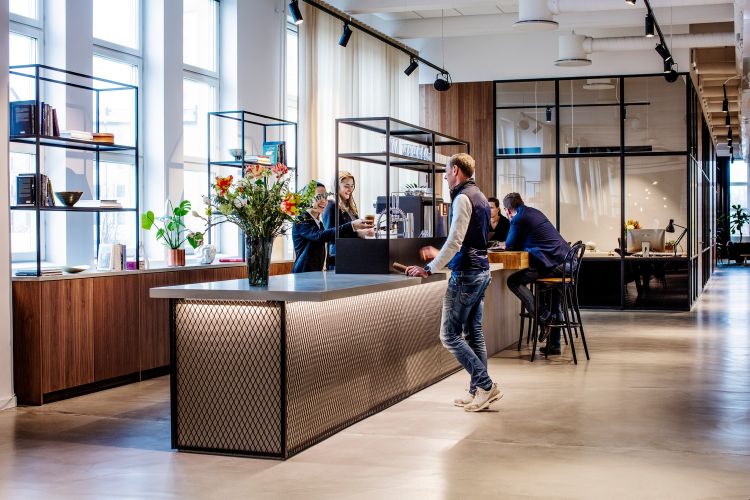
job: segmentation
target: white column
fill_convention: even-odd
[[[149,0],[143,2],[143,31],[144,37],[142,93],[143,97],[142,128],[144,159],[142,167],[143,191],[141,213],[151,210],[158,216],[163,215],[165,200],[179,201],[183,194],[183,151],[182,138],[183,89],[182,80],[183,56],[182,52],[183,0]],[[163,259],[163,249],[151,233],[145,232],[142,236],[147,255],[158,260]]]
[[[0,138],[0,156],[3,166],[0,170],[0,186],[5,186],[0,191],[0,230],[3,234],[0,238],[0,301],[0,346],[0,410],[10,407],[14,407],[16,403],[13,387],[12,313],[11,302],[10,232],[9,193],[7,188],[9,184],[8,157],[8,106],[0,106]],[[4,68],[0,76],[0,95],[8,96],[8,75],[7,70],[9,63],[9,45],[8,36],[4,35],[0,41],[0,68]],[[9,21],[8,2],[3,2],[0,6],[0,25],[8,26]]]

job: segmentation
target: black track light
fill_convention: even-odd
[[[289,9],[289,13],[295,25],[299,25],[303,22],[303,18],[299,7],[298,0],[294,0],[289,3],[288,7]]]
[[[660,43],[655,46],[655,49],[665,62],[665,63],[668,61],[672,61],[672,57],[668,49],[664,44]]]
[[[443,92],[449,90],[452,84],[452,80],[448,72],[444,72],[436,75],[436,80],[435,78],[434,86],[435,90]]]
[[[630,5],[634,5],[636,4],[636,0],[625,0],[626,3]]]
[[[410,62],[410,63],[404,71],[404,73],[408,76],[410,76],[418,67],[418,61],[413,57],[411,57]]]
[[[338,42],[339,46],[346,47],[349,42],[350,39],[352,34],[352,31],[348,23],[345,23],[343,27],[343,31]]]
[[[550,106],[547,106],[545,112],[545,121],[546,123],[550,123],[552,120],[552,110]]]
[[[728,112],[725,116],[725,124],[726,126],[730,126],[731,124],[730,114],[729,116]]]
[[[726,98],[724,98],[722,102],[722,110],[724,113],[728,113],[728,99]]]
[[[654,23],[654,19],[652,14],[648,13],[645,18],[645,36],[649,38],[653,38],[655,34]]]
[[[730,147],[731,149],[733,142],[731,135],[730,137],[728,137],[727,143],[728,147]]]

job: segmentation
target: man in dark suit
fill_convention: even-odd
[[[297,218],[292,229],[292,238],[296,257],[292,272],[296,273],[316,271],[322,271],[326,258],[326,243],[334,241],[335,237],[335,227],[325,230],[319,217],[328,204],[326,187],[321,183],[317,183],[316,190],[316,195],[311,208]],[[375,234],[369,222],[359,220],[343,223],[340,227],[340,235],[344,237],[353,236],[365,236]]]
[[[510,193],[503,198],[503,205],[510,222],[510,229],[505,244],[506,250],[528,251],[529,255],[529,268],[517,272],[508,277],[507,283],[509,288],[522,302],[527,311],[534,315],[535,309],[534,297],[527,285],[539,278],[562,275],[565,257],[570,249],[569,245],[542,212],[532,207],[526,206],[519,193]],[[561,320],[560,297],[553,293],[551,305],[555,315],[546,304],[540,302],[539,321],[545,327],[551,323],[553,319]],[[550,332],[546,347],[541,348],[542,353],[549,355],[560,354],[560,330],[556,328]]]

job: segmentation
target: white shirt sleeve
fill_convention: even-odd
[[[459,194],[453,202],[451,227],[446,241],[439,253],[432,262],[425,266],[430,272],[434,272],[443,269],[458,252],[462,246],[469,224],[473,208],[470,199],[465,194]]]

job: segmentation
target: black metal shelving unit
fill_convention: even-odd
[[[135,255],[136,267],[140,259],[139,250],[140,236],[138,216],[139,210],[139,105],[139,90],[137,86],[113,81],[81,73],[40,64],[10,66],[9,71],[10,75],[32,79],[34,84],[35,125],[33,134],[10,135],[9,142],[13,144],[22,144],[34,146],[35,166],[35,205],[13,205],[9,208],[14,211],[35,211],[36,275],[41,277],[42,263],[41,232],[42,212],[72,212],[96,214],[96,244],[95,255],[98,254],[101,229],[100,213],[135,213]],[[100,173],[101,153],[118,152],[132,152],[133,156],[135,206],[119,208],[105,207],[87,207],[43,206],[41,181],[42,169],[42,149],[46,147],[88,152],[94,153],[95,180],[94,187],[96,199],[100,199]],[[102,92],[132,92],[134,111],[134,145],[112,144],[42,134],[40,128],[42,116],[42,85],[60,85],[92,92],[94,101],[94,113],[93,132],[100,132],[100,97]],[[68,79],[86,82],[77,83]]]
[[[336,205],[336,242],[337,248],[336,273],[369,274],[388,274],[394,261],[404,264],[415,264],[419,248],[426,245],[441,246],[445,239],[434,236],[437,225],[436,173],[445,172],[445,164],[436,161],[437,148],[449,146],[456,147],[464,147],[470,154],[470,142],[449,136],[440,132],[415,125],[390,117],[336,118],[336,152],[335,179],[339,178],[340,164],[342,160],[363,162],[384,166],[386,191],[385,196],[386,233],[384,239],[367,240],[339,237],[339,223],[338,196],[334,196]],[[391,185],[390,176],[391,168],[398,168],[428,174],[428,186],[431,190],[432,221],[433,235],[427,238],[391,238]],[[341,126],[355,127],[382,136],[385,141],[384,151],[341,152],[340,133]],[[401,138],[406,141],[428,147],[430,152],[430,159],[424,159],[391,151],[391,137]],[[338,184],[332,188],[338,193]]]
[[[244,110],[233,110],[231,111],[221,111],[209,112],[207,118],[208,122],[207,133],[208,146],[207,177],[207,193],[211,193],[212,173],[213,167],[223,167],[238,168],[242,173],[245,167],[253,163],[244,160],[248,152],[245,146],[246,132],[252,128],[259,127],[262,134],[262,142],[265,143],[268,139],[271,129],[276,130],[281,128],[292,127],[294,139],[294,188],[297,189],[298,173],[297,167],[298,153],[298,126],[296,122]],[[213,160],[212,155],[213,126],[211,120],[229,120],[239,123],[238,142],[242,142],[235,148],[242,151],[242,160]],[[212,235],[210,230],[207,238],[211,243]],[[243,258],[244,258],[244,245],[240,245]]]

